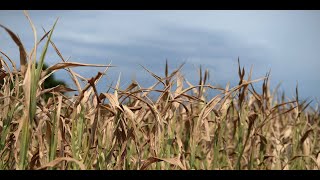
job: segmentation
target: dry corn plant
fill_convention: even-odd
[[[52,40],[55,25],[38,40],[36,30],[26,11],[25,13],[34,33],[34,46],[31,52],[27,52],[18,36],[13,31],[0,24],[16,44],[20,53],[20,68],[18,69],[14,61],[0,50],[0,169],[87,169],[100,170],[127,169],[131,170],[158,169],[172,169],[176,170],[197,169],[215,170],[252,169],[262,170],[269,169],[319,169],[320,164],[319,129],[319,108],[306,110],[310,102],[299,100],[297,87],[295,99],[290,99],[278,93],[277,89],[272,92],[269,87],[269,72],[264,78],[251,80],[252,68],[246,78],[244,69],[239,65],[239,84],[231,88],[229,84],[224,88],[208,85],[209,71],[200,69],[198,85],[193,85],[184,78],[181,72],[182,65],[170,73],[166,62],[164,77],[159,76],[142,66],[155,80],[152,86],[145,88],[135,81],[124,89],[120,89],[120,77],[115,87],[111,87],[98,94],[96,86],[100,79],[105,76],[111,65],[84,64],[66,61]],[[75,90],[60,85],[46,90],[42,85],[49,74],[63,69],[68,72],[77,89]],[[99,73],[94,77],[87,79],[76,73],[71,68],[81,66],[95,66],[106,67],[105,71]],[[42,71],[47,49],[53,47],[62,61]],[[263,81],[261,93],[258,93],[252,84],[258,81]],[[39,59],[36,59],[39,43],[45,43]],[[53,94],[47,102],[43,98],[44,92]],[[67,91],[77,91],[77,95],[69,96],[63,95]],[[217,95],[209,99],[206,94],[215,90]],[[150,98],[150,93],[158,93],[157,99]],[[80,81],[87,82],[83,86]]]

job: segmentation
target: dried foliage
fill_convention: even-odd
[[[245,69],[239,65],[239,84],[234,87],[221,88],[208,84],[209,71],[200,68],[198,85],[192,85],[181,74],[182,65],[170,73],[166,62],[164,78],[142,66],[156,81],[150,88],[144,88],[137,82],[133,82],[126,88],[120,89],[120,78],[115,86],[98,94],[96,86],[100,79],[107,75],[110,65],[97,65],[66,62],[58,49],[51,40],[55,26],[38,41],[35,37],[35,46],[31,52],[27,53],[18,36],[1,24],[19,48],[21,66],[18,70],[14,63],[5,53],[1,51],[0,62],[0,169],[109,169],[136,169],[140,170],[147,169],[226,169],[230,170],[237,169],[320,169],[319,126],[319,110],[310,108],[306,110],[310,102],[299,100],[297,86],[296,99],[289,99],[275,91],[271,93],[269,86],[269,72],[265,77],[251,81],[252,68],[246,79]],[[66,97],[63,92],[75,90],[60,86],[45,90],[42,85],[49,72],[53,73],[62,69],[67,70],[77,89],[77,96]],[[78,66],[103,66],[107,68],[90,79],[85,79],[70,68]],[[42,71],[46,52],[52,46],[62,61]],[[36,66],[36,58],[37,46],[45,40],[45,46]],[[258,81],[264,81],[259,94],[252,84]],[[53,93],[47,102],[41,97],[42,93]],[[209,100],[206,94],[212,90],[219,93]],[[150,92],[158,93],[158,99],[151,100]],[[81,86],[78,79],[87,81],[85,86]],[[36,36],[35,29],[29,17],[26,13]],[[159,83],[163,88],[156,88]]]

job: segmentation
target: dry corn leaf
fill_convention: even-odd
[[[24,74],[27,68],[27,54],[25,49],[23,45],[18,36],[11,31],[11,30],[4,26],[0,24],[0,28],[1,27],[6,30],[6,31],[10,36],[19,48],[20,56],[20,61],[21,71],[24,76]]]
[[[41,167],[37,168],[37,170],[41,170],[45,169],[49,167],[53,167],[57,165],[58,164],[63,161],[72,162],[76,163],[78,166],[79,164],[79,166],[81,170],[85,170],[86,169],[84,164],[81,162],[73,158],[67,157],[61,157],[57,158],[54,160],[46,164]]]
[[[178,158],[163,158],[151,157],[149,158],[145,161],[140,169],[143,170],[147,168],[147,167],[153,163],[158,162],[164,161],[173,165],[175,165],[179,167],[183,170],[186,170],[186,167],[183,166],[181,162]]]

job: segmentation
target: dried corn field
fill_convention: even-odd
[[[218,87],[208,84],[209,72],[199,69],[199,84],[192,84],[183,77],[181,71],[182,65],[173,72],[168,72],[168,63],[165,69],[164,78],[143,67],[154,79],[154,84],[150,87],[142,87],[136,80],[124,89],[120,88],[120,77],[116,85],[99,94],[96,88],[97,83],[113,69],[112,64],[106,65],[84,64],[66,61],[51,39],[55,25],[38,40],[37,33],[29,16],[25,13],[34,32],[34,47],[30,52],[26,52],[24,45],[13,31],[0,24],[16,44],[20,53],[20,68],[4,52],[0,51],[0,169],[39,169],[74,170],[81,169],[104,170],[150,170],[161,169],[186,170],[190,169],[223,170],[232,170],[299,169],[318,170],[320,166],[319,121],[319,110],[308,107],[311,102],[299,99],[298,88],[296,90],[296,97],[292,99],[282,96],[275,90],[269,88],[269,74],[259,79],[251,79],[252,69],[248,72],[239,64],[239,82],[237,86]],[[62,92],[74,91],[61,85],[48,89],[43,88],[44,81],[51,74],[63,69],[68,72],[76,88],[76,95],[68,96]],[[87,79],[76,73],[71,68],[81,66],[105,67],[105,71],[97,73],[95,77]],[[42,70],[48,48],[53,48],[61,59],[61,62]],[[252,85],[259,81],[264,83],[259,91]],[[46,102],[42,96],[46,93],[52,93],[52,97]],[[209,98],[205,95],[209,92],[217,92],[216,96]],[[158,93],[157,99],[150,99],[150,93]],[[44,44],[44,49],[38,50],[39,44]],[[36,53],[40,53],[40,58],[36,59]]]

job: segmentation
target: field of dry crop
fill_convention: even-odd
[[[165,76],[161,77],[143,67],[154,79],[154,84],[150,87],[143,87],[135,80],[126,89],[120,89],[120,77],[116,85],[98,94],[96,86],[100,79],[108,75],[108,71],[112,71],[112,64],[104,65],[84,64],[66,61],[51,39],[56,24],[38,40],[36,30],[28,15],[26,14],[34,33],[34,48],[27,53],[24,46],[14,32],[1,25],[16,44],[20,54],[20,65],[18,69],[13,60],[0,50],[0,169],[55,169],[59,170],[70,169],[86,169],[109,170],[120,169],[137,170],[172,169],[176,170],[201,169],[211,170],[284,169],[299,169],[318,170],[320,166],[319,110],[308,106],[310,102],[299,99],[297,87],[296,98],[290,99],[269,88],[269,74],[259,79],[251,79],[252,68],[248,73],[239,63],[238,75],[240,83],[234,87],[218,87],[208,84],[208,70],[199,70],[199,84],[191,84],[181,74],[182,65],[173,72],[168,72],[168,64],[166,64]],[[63,92],[73,90],[61,85],[48,89],[43,89],[43,83],[50,74],[63,69],[67,71],[75,86],[76,96],[67,96]],[[90,79],[86,79],[71,69],[80,66],[104,66],[106,71],[100,72]],[[53,48],[61,59],[61,62],[42,70],[48,48]],[[253,84],[259,81],[264,82],[260,90],[255,89]],[[46,92],[54,95],[46,102],[43,97]],[[211,99],[206,96],[209,91],[218,93]],[[158,93],[157,99],[150,99],[150,93]],[[44,44],[44,49],[38,50],[38,44]],[[37,60],[37,53],[41,53]]]

